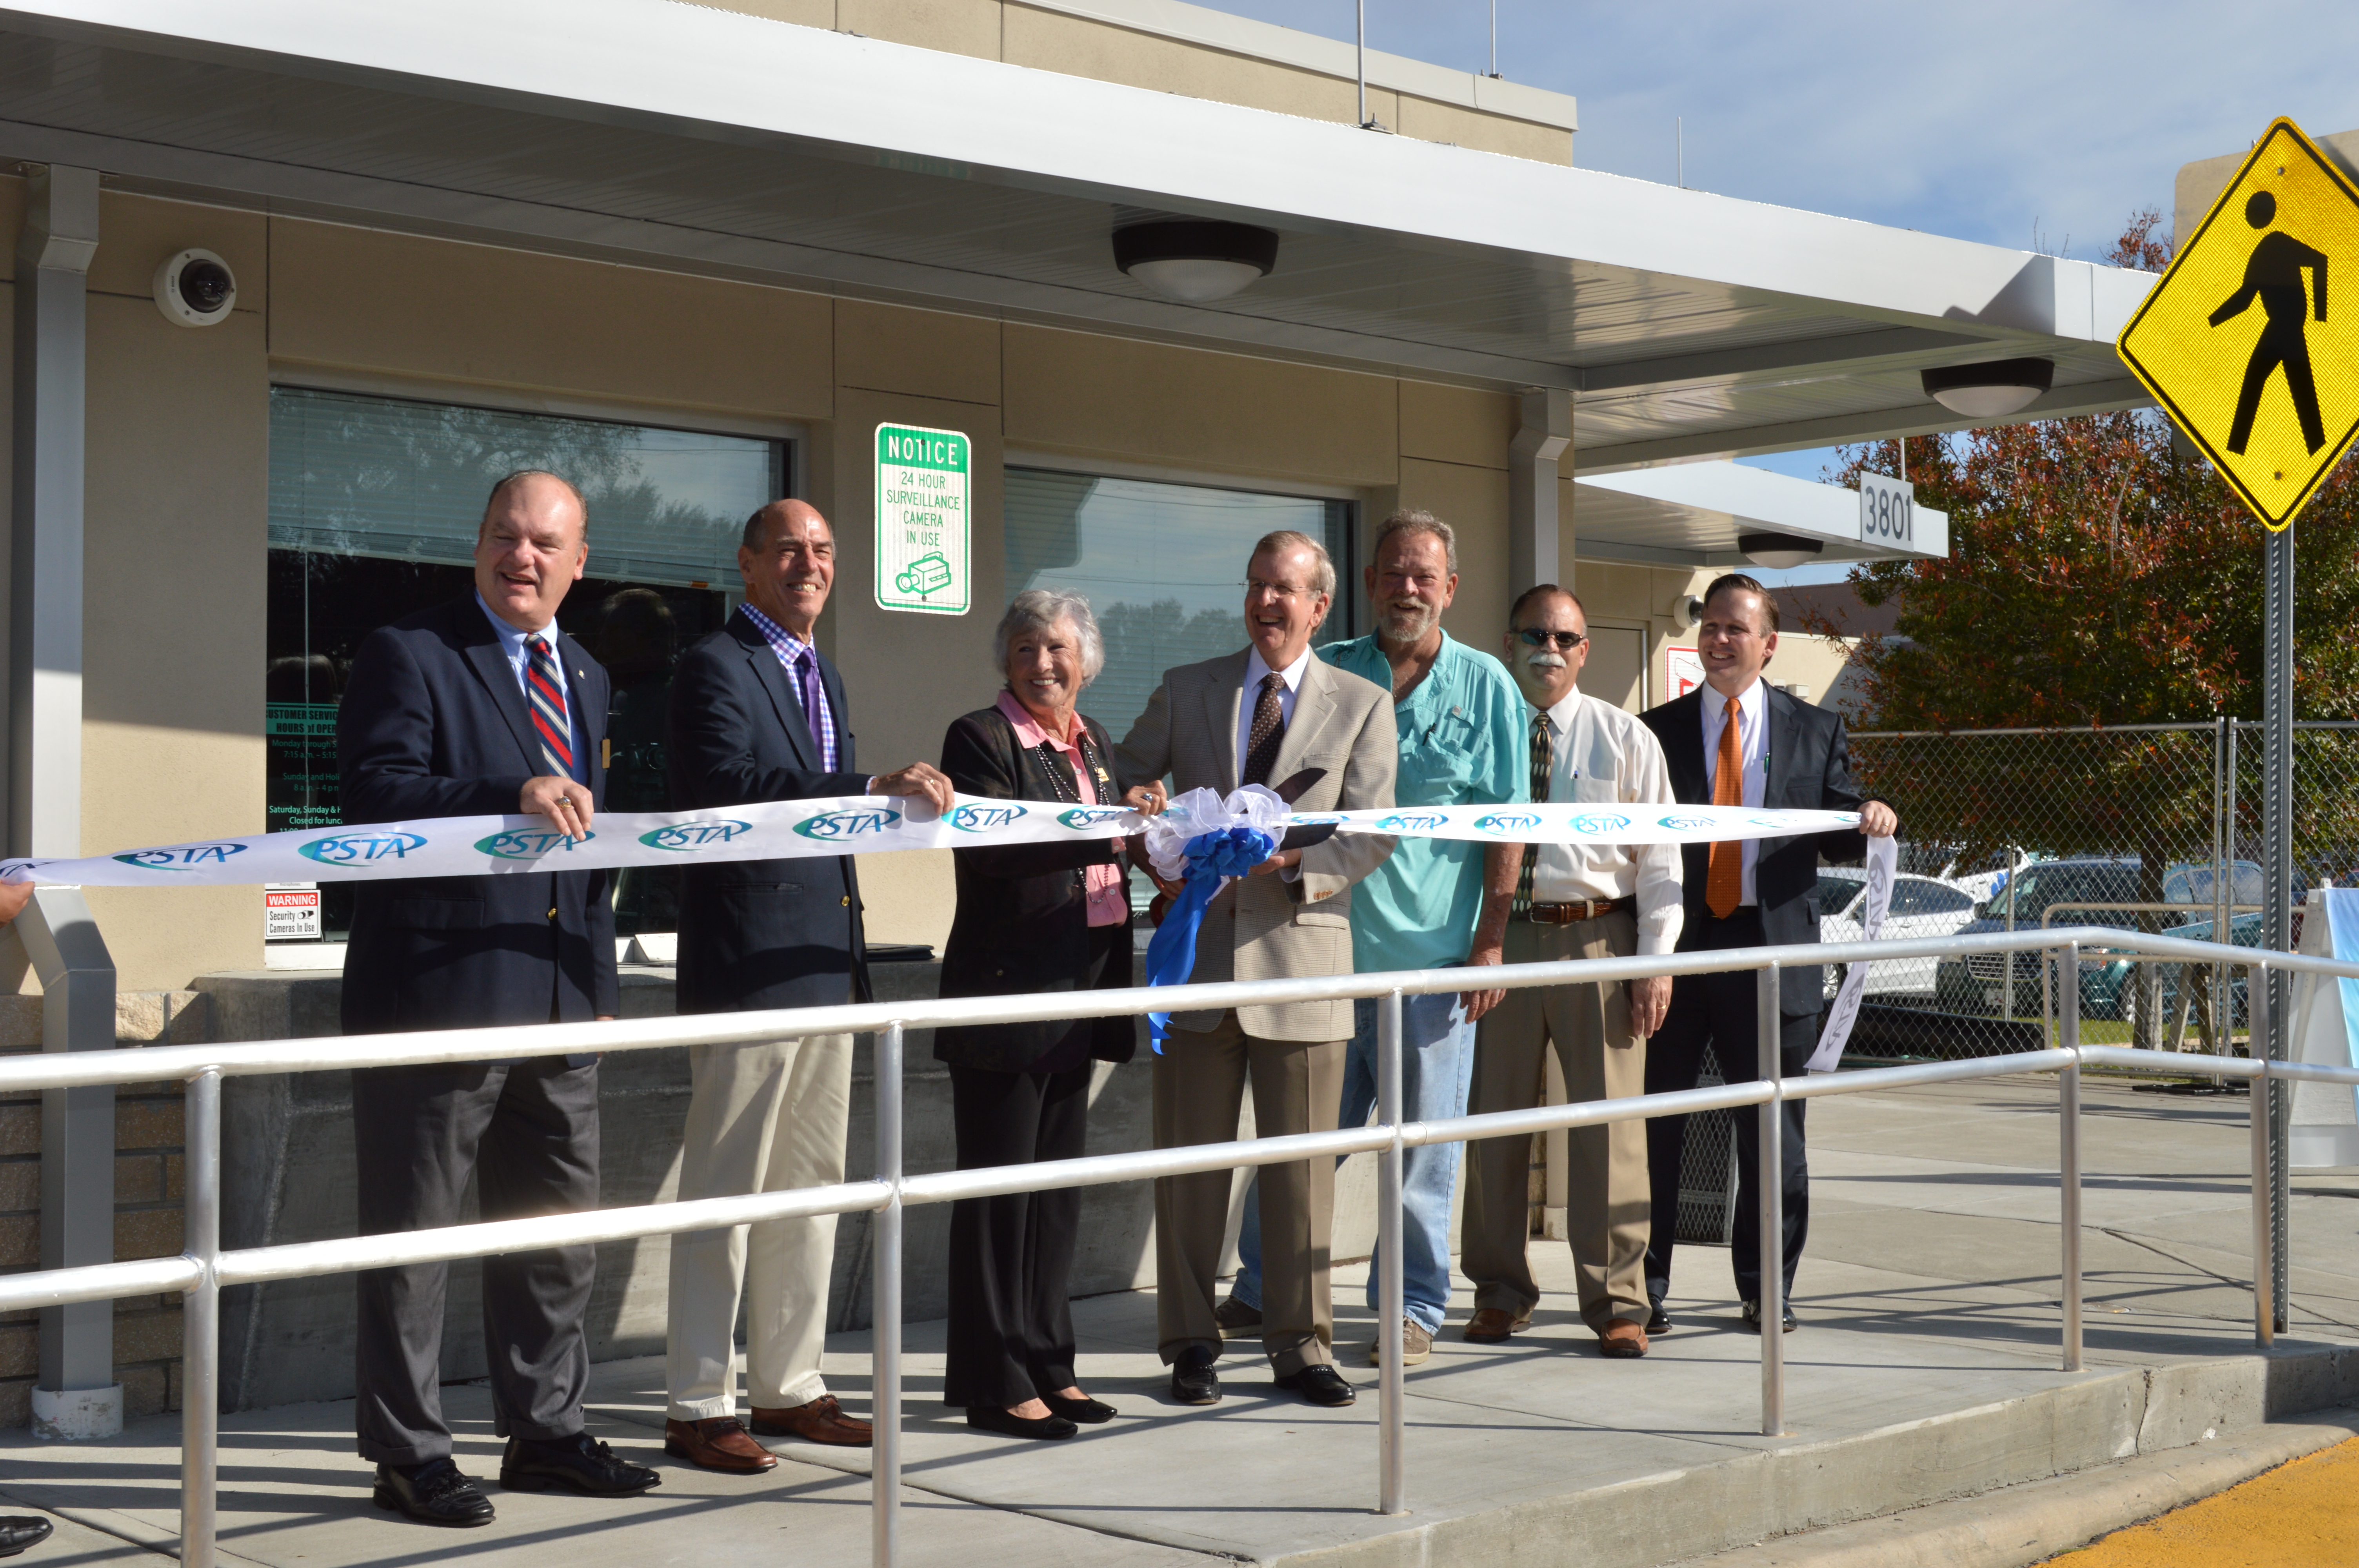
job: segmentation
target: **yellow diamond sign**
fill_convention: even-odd
[[[2359,435],[2359,189],[2287,118],[2274,122],[2119,336],[2117,351],[2188,437],[2197,444],[2269,528],[2283,529]],[[2330,272],[2343,278],[2340,297],[2330,297]]]

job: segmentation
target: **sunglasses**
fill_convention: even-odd
[[[1570,632],[1553,632],[1542,629],[1529,628],[1517,631],[1516,635],[1526,645],[1535,648],[1553,646],[1559,652],[1569,653],[1588,640],[1584,633]]]

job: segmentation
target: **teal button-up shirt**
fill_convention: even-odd
[[[1396,708],[1399,755],[1395,803],[1404,806],[1512,803],[1528,800],[1529,787],[1522,697],[1499,660],[1457,643],[1446,634],[1429,675]],[[1353,889],[1352,914],[1355,969],[1363,973],[1432,968],[1465,961],[1482,911],[1484,845],[1466,841],[1402,838],[1388,859]],[[1325,645],[1318,653],[1332,665],[1391,690],[1392,668],[1374,635]]]

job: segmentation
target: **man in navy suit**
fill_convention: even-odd
[[[1640,716],[1660,741],[1680,804],[1860,811],[1862,830],[1687,846],[1683,849],[1684,920],[1678,952],[1806,944],[1818,941],[1819,911],[1811,900],[1820,860],[1857,860],[1868,837],[1892,836],[1897,822],[1888,805],[1861,796],[1852,778],[1843,719],[1770,687],[1761,676],[1777,645],[1778,607],[1765,587],[1750,576],[1729,573],[1709,585],[1696,636],[1707,684]],[[1750,1082],[1759,1076],[1756,970],[1678,978],[1664,1022],[1648,1044],[1644,1087],[1649,1095],[1696,1087],[1702,1050],[1713,1047],[1724,1082]],[[1650,1336],[1669,1331],[1662,1303],[1668,1292],[1686,1117],[1659,1117],[1647,1121],[1651,1233],[1646,1267]],[[1749,1108],[1735,1113],[1738,1200],[1731,1252],[1746,1325],[1760,1329],[1761,1274],[1756,1189],[1759,1119]],[[1781,1135],[1784,1329],[1792,1330],[1791,1286],[1808,1231],[1808,1182],[1804,1146],[1804,1101],[1787,1100]],[[1785,967],[1779,975],[1779,1076],[1800,1076],[1816,1044],[1822,1001],[1822,966]]]
[[[479,529],[473,594],[375,631],[359,647],[338,722],[342,815],[362,823],[520,813],[545,817],[571,841],[586,838],[602,797],[601,749],[609,694],[604,670],[556,625],[558,608],[586,564],[586,508],[575,487],[552,473],[525,470],[495,486]],[[369,881],[358,884],[341,1004],[346,1033],[611,1019],[619,1006],[608,872],[536,869],[506,875]],[[599,1128],[594,1056],[361,1070],[353,1076],[362,1235],[452,1226],[472,1172],[484,1220],[581,1211],[599,1206]],[[657,1472],[620,1460],[582,1429],[588,1359],[582,1320],[594,1274],[594,1249],[584,1245],[484,1259],[482,1290],[495,1431],[508,1439],[500,1474],[504,1487],[621,1497],[658,1485]],[[487,1525],[494,1509],[454,1463],[438,1394],[447,1264],[376,1269],[358,1275],[358,1452],[376,1463],[375,1504],[429,1525]]]
[[[679,809],[723,808],[773,801],[875,795],[925,798],[939,812],[953,804],[949,780],[923,762],[880,777],[856,770],[845,693],[835,665],[815,648],[815,629],[832,588],[836,556],[831,529],[816,508],[792,499],[768,504],[748,519],[738,557],[746,599],[726,624],[682,654],[671,685],[669,729],[672,806]],[[836,1219],[827,1215],[675,1237],[671,1249],[666,1451],[712,1469],[750,1474],[776,1464],[736,1417],[734,1329],[741,1295],[746,1299],[745,1368],[754,1431],[834,1445],[868,1445],[872,1424],[845,1414],[820,1375]],[[679,941],[679,1008],[685,1013],[839,1005],[866,997],[867,980],[855,863],[851,857],[690,864],[683,871]],[[843,1179],[853,1038],[831,1033],[741,1046],[690,1046],[692,1089],[678,1195],[685,1200],[839,1183]]]

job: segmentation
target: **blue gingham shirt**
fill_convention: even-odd
[[[822,772],[838,772],[839,748],[835,722],[820,672],[815,646],[798,638],[748,602],[741,603],[741,611],[769,644],[786,670],[807,722],[821,748]]]

